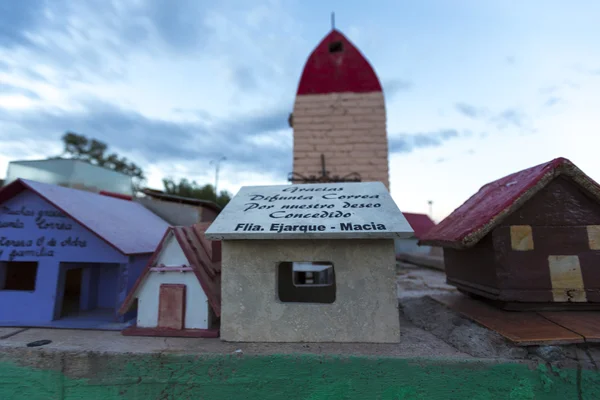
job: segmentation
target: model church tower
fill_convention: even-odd
[[[305,65],[298,88],[293,113],[290,118],[294,136],[293,148],[294,152],[293,171],[289,179],[295,183],[307,183],[341,181],[380,181],[389,189],[388,145],[386,127],[386,114],[382,87],[371,65],[355,46],[338,30],[333,29],[312,52]]]

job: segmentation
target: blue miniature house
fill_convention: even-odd
[[[135,317],[135,310],[124,316],[118,315],[118,309],[144,268],[169,225],[139,203],[84,191],[19,179],[0,190],[0,326],[28,326],[119,330],[126,326],[125,321]]]

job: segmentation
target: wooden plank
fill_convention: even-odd
[[[159,304],[158,327],[163,328],[176,329],[180,330],[184,328],[185,302],[186,286],[182,284],[161,284],[159,291]]]
[[[499,309],[485,303],[460,294],[452,294],[448,295],[434,295],[430,297],[470,319],[503,336],[518,346],[583,343],[585,339],[581,336],[557,324],[534,312],[512,312]]]
[[[549,255],[548,259],[553,296],[554,302],[587,302],[587,300],[584,283],[578,256],[568,255],[563,255],[559,256],[553,255]]]
[[[566,312],[540,312],[539,314],[551,321],[583,336],[587,342],[600,342],[600,312],[596,311],[568,311]]]

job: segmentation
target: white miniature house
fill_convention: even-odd
[[[412,229],[381,182],[364,182],[252,187],[243,187],[206,231],[206,238],[222,241],[222,276],[221,297],[222,301],[220,334],[223,341],[245,342],[366,342],[391,343],[400,341],[395,264],[394,238],[412,237]]]
[[[218,337],[218,324],[221,306],[220,293],[220,243],[205,239],[204,232],[209,224],[204,223],[186,227],[169,227],[155,253],[126,299],[120,311],[123,315],[137,306],[137,317],[136,324],[122,331],[123,335],[147,336]]]

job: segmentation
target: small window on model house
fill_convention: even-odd
[[[278,292],[279,300],[283,302],[326,303],[334,303],[336,296],[336,288],[334,267],[331,262],[281,262],[278,266]]]
[[[25,291],[35,291],[38,266],[38,262],[2,262],[0,265],[0,290]]]

